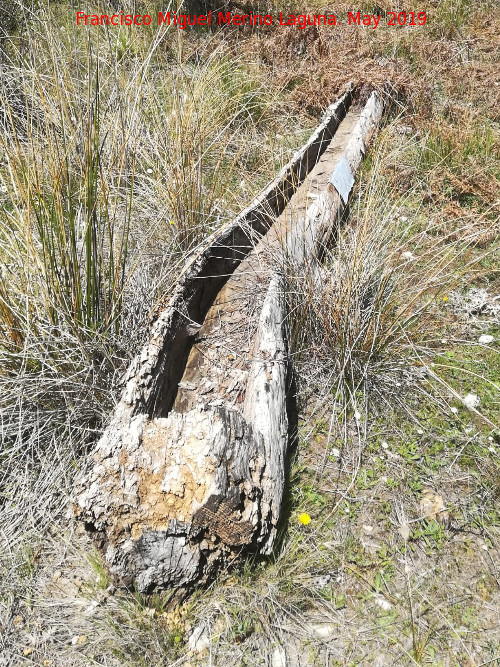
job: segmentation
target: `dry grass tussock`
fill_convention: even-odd
[[[448,0],[421,7],[441,14],[425,31],[290,32],[283,45],[277,35],[213,35],[112,31],[89,43],[85,31],[76,32],[64,8],[56,16],[42,12],[17,37],[2,41],[0,96],[0,463],[0,665],[241,665],[495,664],[499,657],[498,489],[499,325],[498,290],[498,87],[492,86],[497,38],[494,4]],[[185,258],[208,233],[232,217],[278,169],[314,122],[302,109],[319,110],[355,72],[360,82],[393,80],[407,94],[406,104],[384,129],[365,166],[351,209],[325,256],[321,284],[300,267],[287,266],[298,390],[299,445],[293,459],[283,539],[271,562],[247,562],[173,611],[166,595],[140,596],[113,588],[99,559],[70,520],[71,479],[84,449],[96,438],[115,400],[117,380],[147,332],[149,312],[169,288]],[[471,410],[462,401],[468,393],[481,399]],[[308,527],[296,521],[302,511],[312,516]],[[480,334],[493,336],[493,343],[478,343]]]
[[[398,132],[399,120],[383,131],[372,163],[368,182],[360,185],[346,225],[339,227],[331,249],[327,250],[320,281],[307,267],[286,267],[289,277],[293,347],[303,401],[311,408],[311,396],[318,393],[331,406],[332,399],[356,410],[357,395],[398,402],[402,386],[396,379],[406,376],[409,384],[413,387],[410,366],[418,363],[415,378],[421,375],[422,357],[428,353],[442,326],[441,318],[437,313],[440,301],[456,288],[488,258],[495,254],[495,247],[477,252],[478,242],[485,237],[495,238],[499,230],[498,218],[483,217],[471,225],[466,215],[461,218],[438,220],[427,210],[420,197],[422,183],[413,186],[396,198],[392,197],[394,168],[411,162],[416,158],[425,161],[432,144],[432,138],[405,137]]]
[[[210,47],[201,60],[168,31],[147,36],[117,31],[93,42],[83,31],[75,31],[69,14],[43,8],[24,25],[22,36],[3,40],[0,87],[0,394],[1,428],[1,556],[2,660],[15,664],[29,640],[9,634],[19,604],[28,614],[36,587],[31,577],[53,546],[50,530],[59,536],[67,517],[73,472],[80,454],[96,438],[115,400],[117,380],[147,334],[149,313],[168,289],[186,258],[209,233],[229,220],[249,198],[277,171],[293,146],[283,141],[275,145],[275,93],[249,64],[229,55],[223,44]]]

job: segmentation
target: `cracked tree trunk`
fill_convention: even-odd
[[[311,139],[249,209],[243,212],[228,228],[210,239],[188,264],[170,300],[153,327],[149,341],[128,371],[125,389],[112,420],[76,481],[74,511],[102,546],[107,564],[116,582],[148,592],[157,587],[185,591],[210,579],[222,567],[248,551],[269,554],[275,541],[280,518],[285,479],[285,461],[288,442],[287,381],[289,366],[286,331],[286,299],[282,273],[279,269],[286,254],[301,262],[320,256],[321,248],[339,217],[345,202],[338,193],[346,184],[331,178],[341,157],[354,175],[382,113],[381,99],[373,93],[363,111],[348,112],[353,94],[349,91],[332,106]],[[336,143],[331,139],[345,117],[344,137]],[[315,202],[310,206],[310,194],[316,187]]]

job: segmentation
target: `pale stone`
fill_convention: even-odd
[[[480,402],[480,399],[476,394],[470,393],[464,397],[463,402],[464,406],[468,409],[471,410],[475,409],[479,406]]]

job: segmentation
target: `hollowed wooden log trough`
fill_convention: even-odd
[[[74,512],[101,545],[109,571],[117,582],[147,592],[157,587],[185,591],[212,578],[219,568],[249,552],[269,554],[275,541],[282,506],[288,441],[287,378],[290,368],[286,330],[286,301],[282,269],[284,258],[299,263],[308,262],[314,272],[323,246],[345,207],[359,166],[383,112],[381,97],[374,91],[363,108],[353,104],[353,90],[349,90],[331,106],[311,138],[259,197],[224,230],[214,234],[187,264],[168,303],[152,327],[149,340],[129,368],[123,393],[110,423],[76,479]]]

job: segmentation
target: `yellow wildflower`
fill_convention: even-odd
[[[307,513],[301,513],[298,518],[299,522],[303,525],[305,526],[309,524],[311,522],[311,518],[309,514]]]

